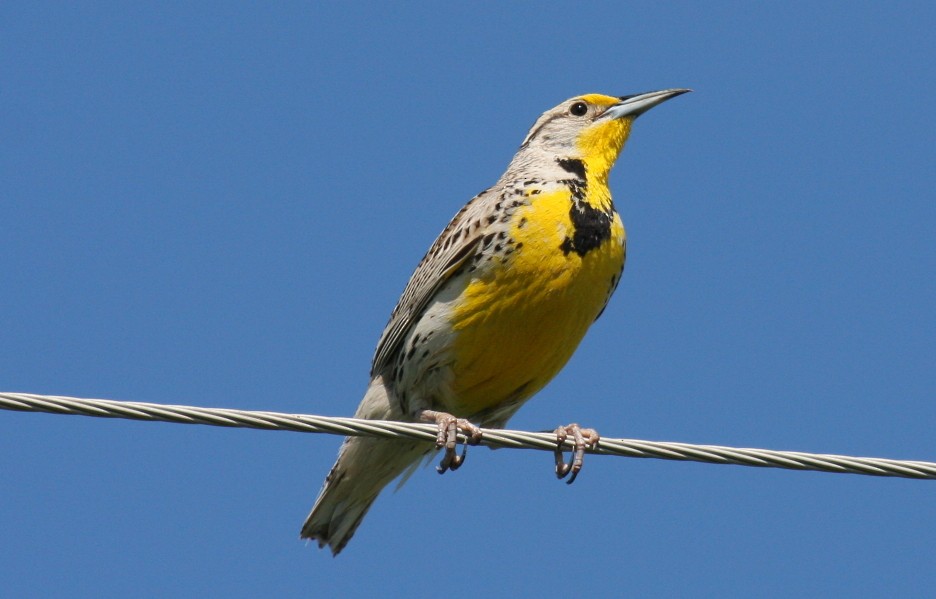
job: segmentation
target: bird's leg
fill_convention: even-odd
[[[562,479],[571,472],[567,485],[573,483],[582,467],[586,448],[596,449],[601,438],[595,429],[583,429],[578,424],[574,423],[566,426],[560,426],[555,430],[557,445],[554,451],[556,466],[556,474],[559,479]],[[563,446],[566,440],[571,434],[574,444],[574,449],[570,463],[565,463],[563,455]]]
[[[419,420],[436,424],[438,428],[436,444],[437,449],[444,448],[445,452],[442,460],[437,468],[438,473],[442,474],[449,470],[453,471],[459,468],[464,461],[468,444],[476,445],[480,442],[482,435],[482,430],[465,419],[458,418],[449,413],[430,410],[423,410],[418,413]],[[467,436],[467,443],[461,455],[456,455],[457,435],[460,430]]]

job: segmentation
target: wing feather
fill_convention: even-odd
[[[489,189],[476,196],[463,207],[451,220],[429,249],[414,271],[389,320],[378,343],[371,371],[371,376],[381,373],[392,362],[404,339],[437,292],[474,252],[482,236],[483,225],[489,213],[493,212]]]

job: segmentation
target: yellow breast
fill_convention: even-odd
[[[610,215],[610,234],[587,252],[569,251],[569,240],[574,236],[575,226],[570,215],[573,199],[569,189],[561,187],[547,191],[528,190],[532,202],[515,212],[510,233],[515,250],[508,255],[492,260],[492,264],[469,283],[453,307],[450,324],[453,331],[453,390],[458,412],[468,415],[495,407],[505,401],[522,401],[540,389],[554,377],[570,358],[589,327],[601,312],[620,275],[624,261],[625,230],[616,212]]]

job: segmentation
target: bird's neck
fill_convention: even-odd
[[[611,120],[594,125],[583,131],[576,144],[588,174],[589,182],[593,181],[598,185],[607,187],[607,180],[611,169],[615,163],[630,133],[633,119],[624,118]]]

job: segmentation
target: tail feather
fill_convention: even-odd
[[[335,556],[341,551],[351,538],[382,489],[414,462],[418,461],[432,447],[425,443],[357,437],[346,439],[337,461],[330,472],[322,489],[301,531],[301,538],[315,539],[320,547],[329,546]]]
[[[336,556],[347,544],[383,488],[414,463],[418,462],[432,447],[429,443],[366,437],[349,437],[342,444],[338,458],[328,475],[317,499],[301,530],[301,538],[317,540],[319,547],[329,546]],[[355,416],[359,418],[378,419],[402,419],[403,415],[389,397],[380,377],[376,377],[372,382]]]

